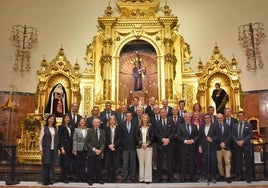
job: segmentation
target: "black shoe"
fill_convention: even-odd
[[[168,178],[167,181],[168,183],[172,183],[173,181],[173,179],[172,178]]]
[[[145,184],[150,184],[150,182],[146,181]]]
[[[92,181],[88,181],[88,185],[91,186],[93,185],[93,182]]]
[[[195,178],[190,178],[189,181],[192,182],[197,182],[199,181]]]
[[[54,184],[54,181],[50,181],[49,184],[52,185]]]
[[[158,183],[162,183],[162,179],[158,179],[157,182]]]
[[[233,182],[232,181],[231,177],[227,177],[229,178],[226,178],[226,182],[229,183]]]
[[[246,182],[249,183],[251,183],[251,178],[247,178]]]
[[[50,184],[47,182],[46,182],[41,185],[45,185],[45,186]]]
[[[220,176],[218,179],[218,181],[224,181],[225,177],[224,179],[224,176]]]
[[[212,181],[211,179],[212,183],[216,184],[216,178],[214,177],[212,177]]]
[[[99,182],[98,183],[102,185],[103,184],[104,184],[103,180],[99,180]]]
[[[121,183],[125,183],[126,181],[126,179],[124,177],[121,181]]]
[[[185,178],[183,176],[181,177],[180,178],[180,182],[185,182]]]
[[[139,183],[145,183],[145,181],[139,181]]]

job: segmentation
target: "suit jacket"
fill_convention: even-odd
[[[77,117],[76,122],[75,121],[73,118],[72,113],[68,113],[69,116],[71,117],[70,124],[73,130],[74,129],[78,127],[78,124],[80,120],[82,117],[81,115],[77,114],[76,113]]]
[[[101,126],[104,127],[105,127],[107,123],[107,121],[106,110],[105,110],[101,112],[100,113],[100,118],[103,125]],[[110,116],[113,115],[115,116],[118,121],[118,116],[117,112],[116,112],[112,110],[109,112],[111,113]]]
[[[213,115],[211,118],[211,123],[216,124],[217,124],[217,119],[216,115]]]
[[[223,123],[223,125],[222,125],[224,129],[223,133],[221,127],[217,124],[218,136],[219,138],[217,146],[217,150],[221,150],[220,144],[223,143],[225,143],[225,150],[230,150],[230,148],[232,137],[232,133],[230,128],[229,125]]]
[[[249,123],[245,121],[244,124],[242,135],[242,140],[244,141],[243,148],[248,149],[250,149],[251,145],[250,140],[252,136],[252,125]],[[233,141],[236,143],[239,139],[238,134],[239,122],[235,124],[234,123],[232,131],[233,137]]]
[[[122,113],[119,113],[118,116],[118,125],[123,125],[125,123],[125,119],[122,118]],[[125,116],[125,114],[123,115]],[[125,118],[126,118],[127,117],[125,117]]]
[[[105,133],[103,129],[99,129],[99,138],[98,140],[96,136],[95,129],[93,128],[89,128],[87,132],[87,135],[85,139],[85,145],[88,150],[88,156],[96,156],[95,151],[94,153],[93,148],[95,148],[101,150],[103,152],[105,148],[106,138]],[[101,154],[96,157],[99,159],[103,158],[102,157],[102,154]]]
[[[170,116],[172,116],[172,107],[171,106],[167,106],[168,109],[167,114],[168,118]],[[163,108],[165,108],[164,106]]]
[[[153,109],[151,105],[150,105],[146,107],[145,112],[145,113],[149,115],[149,117],[155,116],[154,115],[154,113]]]
[[[129,110],[132,114],[133,119],[134,118],[137,117],[137,112],[136,114],[135,108],[136,107],[133,106],[129,107],[128,112]]]
[[[218,133],[217,126],[215,124],[211,124],[207,135],[206,137],[205,131],[205,127],[207,126],[204,126],[200,127],[199,132],[199,146],[201,146],[203,151],[208,149],[208,143],[209,145],[210,150],[216,150],[217,145],[219,137],[218,138]],[[207,139],[207,137],[210,137],[212,138],[212,142],[208,142]]]
[[[148,144],[147,147],[152,147],[152,143],[154,139],[154,133],[152,125],[150,124],[148,128],[147,126],[146,142]],[[141,148],[143,143],[142,129],[140,126],[137,130],[136,139],[137,144],[137,148]]]
[[[119,126],[117,126],[115,127],[114,138],[114,144],[115,148],[117,151],[121,149],[121,130]],[[107,127],[103,130],[105,130],[106,138],[106,149],[110,149],[108,147],[111,143],[111,128],[109,127]]]
[[[76,151],[81,151],[85,150],[86,152],[87,148],[85,146],[85,139],[87,135],[88,128],[84,129],[86,130],[85,134],[85,138],[84,138],[82,133],[82,129],[78,128],[75,128],[75,129],[73,137],[73,150]]]
[[[158,144],[159,147],[163,147],[162,144],[162,139],[165,138],[169,138],[170,142],[169,145],[173,143],[171,142],[174,142],[175,134],[175,127],[172,118],[167,118],[167,123],[164,128],[162,123],[162,119],[156,122],[155,133],[156,140]]]
[[[138,126],[138,123],[136,121],[132,120],[131,122],[131,126],[130,133],[128,133],[127,126],[126,127],[127,122],[126,121],[123,125],[119,126],[121,127],[121,133],[122,149],[123,151],[130,150],[136,150],[136,134]]]
[[[92,122],[94,118],[93,116],[89,116],[91,117],[88,117],[86,121],[87,127],[88,128],[92,128],[93,127]],[[102,120],[100,116],[96,117],[97,118],[101,120],[101,123],[100,128],[103,129],[104,127]]]
[[[59,140],[59,148],[64,148],[64,150],[72,151],[72,147],[73,135],[74,129],[70,128],[71,133],[69,133],[68,128],[66,126],[62,125],[61,124],[58,128]]]
[[[191,123],[190,124],[191,130],[191,134],[189,135],[186,128],[186,124],[184,123],[180,123],[177,128],[177,135],[179,143],[184,144],[182,145],[186,145],[184,143],[185,140],[189,140],[193,139],[196,144],[195,145],[197,144],[199,138],[197,126],[195,124]]]
[[[229,127],[230,125],[231,132],[232,130],[232,128],[235,123],[238,123],[238,120],[235,118],[231,117],[231,121]],[[229,125],[227,124],[227,120],[225,117],[224,120],[224,124],[225,124]]]

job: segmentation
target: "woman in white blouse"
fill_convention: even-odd
[[[153,154],[152,144],[154,136],[153,132],[153,128],[149,121],[149,115],[147,114],[143,114],[139,123],[140,127],[137,130],[136,138],[137,140],[137,152],[139,163],[139,181],[148,184],[153,181],[152,180],[152,152]]]
[[[46,123],[41,129],[39,143],[39,147],[40,153],[42,157],[43,173],[43,185],[47,185],[52,184],[54,183],[55,163],[56,163],[58,159],[59,145],[59,139],[58,132],[56,126],[56,122],[55,115],[52,114],[47,117],[46,122]]]
[[[84,141],[87,135],[87,132],[88,128],[86,128],[86,122],[84,118],[81,118],[79,121],[78,128],[75,128],[74,134],[73,137],[73,154],[75,155],[76,167],[76,175],[77,181],[86,181],[86,177],[85,170],[87,154],[87,149],[84,145]]]

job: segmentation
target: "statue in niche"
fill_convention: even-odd
[[[224,110],[226,107],[227,102],[228,104],[229,98],[229,97],[225,90],[220,87],[220,83],[216,83],[215,85],[215,89],[214,89],[212,94],[212,98],[215,103],[216,107],[216,112],[217,114],[220,113],[224,114]]]
[[[48,102],[46,108],[45,113],[52,114],[53,114],[57,117],[63,117],[64,114],[68,113],[68,108],[67,104],[66,93],[65,89],[62,84],[59,83],[55,86],[54,86],[50,93]]]
[[[141,60],[140,54],[137,50],[135,53],[136,53],[136,57],[134,63],[133,73],[134,79],[134,91],[139,91],[143,90],[143,80],[142,82],[143,76],[144,76],[146,72],[145,68],[142,68],[141,64],[142,62],[142,58]]]

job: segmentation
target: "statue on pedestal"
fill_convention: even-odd
[[[133,73],[134,79],[134,91],[139,91],[143,90],[143,80],[142,82],[143,76],[144,76],[146,72],[145,68],[142,68],[141,64],[142,60],[140,56],[140,54],[137,50],[135,53],[136,53],[136,57],[134,63]]]

